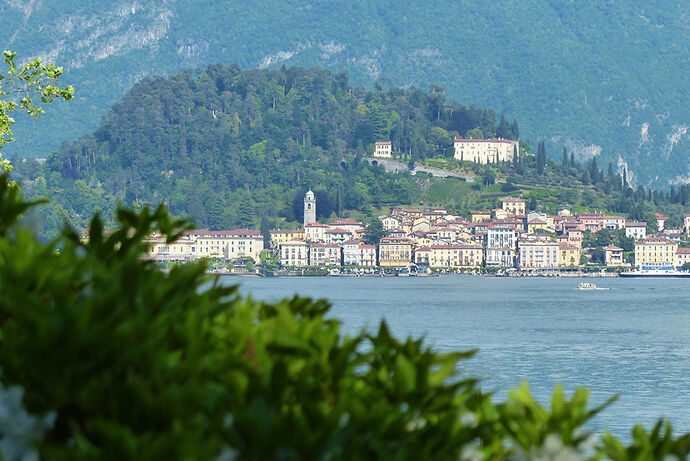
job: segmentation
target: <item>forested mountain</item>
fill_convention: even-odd
[[[372,88],[376,81],[383,85],[428,87],[432,82],[442,86],[450,97],[494,109],[520,121],[522,136],[535,143],[538,137],[546,138],[548,152],[557,153],[559,144],[567,144],[581,161],[597,153],[600,164],[629,165],[631,181],[636,184],[683,182],[690,178],[690,108],[686,77],[690,70],[690,2],[675,0],[626,0],[611,2],[580,0],[421,2],[398,0],[343,2],[328,0],[306,2],[263,0],[253,2],[189,0],[184,2],[140,0],[78,2],[74,0],[0,0],[0,44],[24,57],[40,55],[65,66],[66,80],[77,88],[77,99],[52,111],[39,122],[18,121],[16,132],[19,142],[5,150],[18,154],[43,157],[66,139],[74,139],[97,126],[100,118],[135,82],[147,76],[164,75],[210,63],[238,63],[244,68],[288,65],[321,66],[337,71],[347,70],[353,81]]]
[[[372,152],[375,140],[392,140],[394,151],[404,154],[409,162],[440,153],[453,157],[452,138],[460,133],[473,132],[491,136],[516,137],[518,124],[488,110],[446,101],[443,93],[426,92],[416,88],[367,91],[349,85],[346,74],[317,69],[242,70],[236,66],[210,66],[204,70],[183,72],[165,79],[161,77],[139,81],[105,116],[98,129],[74,142],[66,142],[42,164],[35,162],[16,163],[16,173],[29,196],[47,195],[57,202],[48,221],[51,228],[64,216],[79,224],[90,218],[95,208],[103,210],[108,217],[119,202],[137,206],[165,203],[174,214],[190,216],[198,226],[215,229],[256,225],[258,216],[267,216],[298,220],[303,190],[310,187],[320,192],[318,209],[323,217],[344,209],[369,210],[373,207],[414,203],[427,179],[418,179],[408,174],[389,174],[362,159]]]

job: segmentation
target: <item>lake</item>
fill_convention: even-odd
[[[463,372],[483,378],[482,389],[497,392],[496,401],[504,399],[507,391],[528,379],[533,392],[542,403],[548,403],[555,384],[562,381],[567,392],[582,384],[592,390],[591,401],[600,404],[615,393],[621,397],[589,426],[594,430],[608,428],[617,436],[629,439],[629,429],[638,421],[648,427],[660,416],[671,418],[675,432],[690,432],[690,279],[588,279],[609,290],[585,291],[575,289],[583,279],[545,278],[499,278],[448,275],[435,278],[323,277],[276,278],[224,278],[224,283],[240,283],[241,292],[269,302],[294,294],[328,299],[333,303],[332,315],[343,320],[345,332],[355,332],[363,328],[375,329],[381,319],[385,319],[396,336],[423,336],[437,351],[480,349],[476,357],[461,364]]]

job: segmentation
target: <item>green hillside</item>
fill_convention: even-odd
[[[191,217],[196,226],[207,228],[255,227],[267,219],[277,225],[301,222],[302,198],[307,188],[315,189],[321,218],[351,215],[365,220],[392,206],[428,204],[441,205],[460,215],[479,208],[493,208],[502,194],[521,194],[545,211],[556,212],[560,206],[569,205],[577,210],[594,209],[625,213],[641,220],[650,211],[661,210],[678,219],[690,203],[690,186],[671,189],[670,194],[630,188],[610,163],[604,174],[595,159],[584,163],[566,155],[565,164],[547,160],[544,142],[532,156],[528,143],[523,143],[517,163],[482,166],[454,160],[452,138],[462,133],[481,133],[489,137],[515,138],[519,124],[489,110],[446,100],[443,93],[393,87],[371,91],[349,85],[346,74],[317,69],[242,70],[237,66],[210,66],[204,70],[182,72],[166,78],[141,80],[106,114],[98,129],[72,143],[67,142],[43,163],[34,161],[16,162],[14,174],[29,197],[48,196],[54,203],[41,211],[42,235],[53,236],[64,219],[83,228],[96,210],[101,210],[108,220],[119,203],[137,207],[165,203],[175,215]],[[391,173],[367,161],[376,140],[391,140],[394,153],[406,165],[423,164],[447,170],[462,170],[476,181],[432,177],[427,174]]]
[[[690,3],[677,0],[600,2],[592,0],[572,1],[489,1],[469,0],[461,2],[362,1],[356,2],[317,1],[305,2],[267,0],[243,2],[189,0],[185,2],[143,0],[131,3],[58,1],[26,2],[2,0],[0,5],[0,43],[24,56],[43,55],[66,67],[68,79],[78,90],[76,102],[54,110],[39,122],[19,120],[15,131],[20,142],[8,149],[10,153],[43,157],[66,139],[74,139],[99,125],[99,120],[133,83],[146,76],[167,74],[209,63],[238,63],[243,67],[294,65],[326,67],[335,71],[346,70],[353,81],[372,87],[374,83],[428,87],[432,82],[442,86],[449,97],[488,107],[520,120],[522,137],[535,143],[538,137],[546,139],[548,152],[559,152],[563,143],[582,161],[597,153],[600,164],[628,165],[632,183],[669,186],[669,181],[682,182],[690,178],[688,129],[690,117],[686,79],[690,66],[687,51],[690,47]]]

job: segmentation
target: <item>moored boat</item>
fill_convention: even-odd
[[[690,277],[690,272],[674,270],[636,270],[634,271],[621,272],[619,275],[622,277],[653,278],[686,278]]]

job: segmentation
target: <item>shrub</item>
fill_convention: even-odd
[[[473,355],[473,351],[440,354],[425,346],[421,339],[395,340],[383,321],[375,334],[363,332],[351,337],[341,335],[339,320],[327,318],[329,303],[296,297],[269,304],[239,296],[235,287],[225,287],[206,274],[204,262],[192,262],[163,271],[140,257],[146,249],[145,238],[156,229],[173,242],[187,225],[170,217],[166,210],[117,211],[118,231],[105,233],[99,215],[93,217],[86,242],[68,227],[57,240],[44,244],[17,221],[30,204],[23,201],[18,187],[2,175],[0,179],[0,368],[0,403],[29,421],[23,430],[6,428],[0,417],[0,451],[9,458],[18,459],[36,454],[43,458],[59,460],[100,459],[464,459],[551,458],[595,456],[620,460],[683,457],[689,453],[688,436],[673,439],[670,424],[660,422],[650,433],[635,427],[632,446],[626,447],[607,432],[599,444],[581,426],[604,406],[588,410],[588,391],[579,388],[568,401],[560,386],[555,390],[549,410],[536,403],[526,384],[511,392],[505,402],[496,404],[479,387],[476,379],[459,375],[457,364]]]

